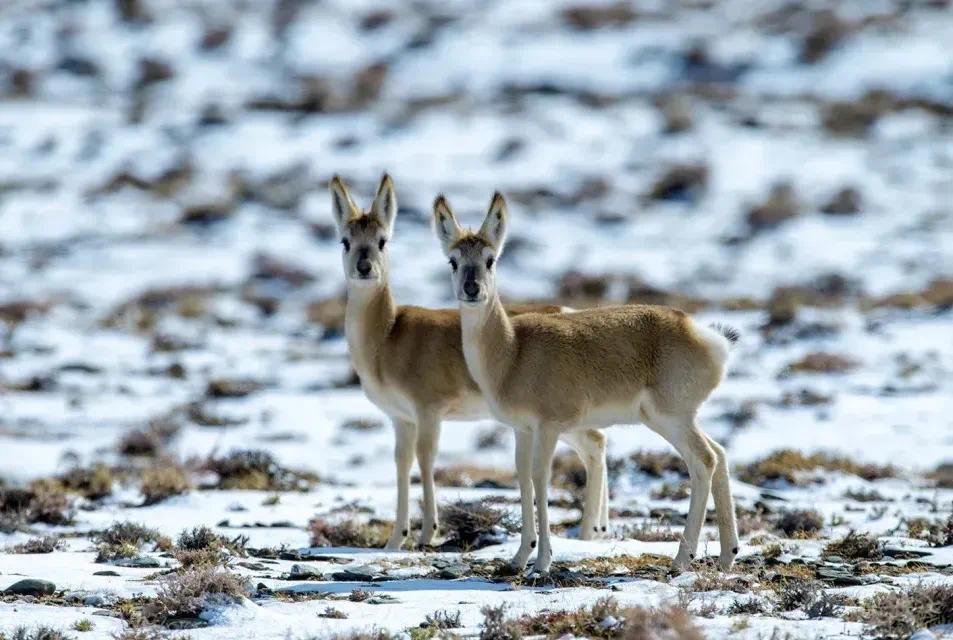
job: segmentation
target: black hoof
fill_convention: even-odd
[[[433,526],[433,530],[436,531],[438,529],[438,525],[435,523]]]
[[[695,558],[695,554],[689,554],[690,559],[694,560]]]
[[[537,544],[537,541],[535,540],[530,543],[531,548],[535,548]]]
[[[734,547],[732,550],[732,553],[736,555],[739,551],[739,549],[738,547]]]
[[[599,530],[598,527],[594,526],[593,529],[593,531],[598,533]]]
[[[604,526],[601,528],[602,532],[606,532],[608,527]]]
[[[409,530],[405,529],[402,531],[402,535],[406,537],[407,536],[409,535]]]

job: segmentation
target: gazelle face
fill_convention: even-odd
[[[496,295],[496,263],[505,241],[507,216],[505,202],[498,192],[494,197],[480,231],[476,233],[464,230],[460,227],[445,198],[439,196],[434,204],[434,226],[435,232],[442,245],[449,262],[454,293],[461,306],[479,306],[485,304]]]
[[[388,271],[386,245],[390,238],[397,209],[396,197],[391,179],[385,174],[382,178],[375,200],[368,212],[363,212],[356,206],[344,182],[336,176],[331,180],[332,206],[340,237],[344,272],[349,286],[377,286],[386,282]]]

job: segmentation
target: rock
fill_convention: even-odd
[[[831,200],[821,207],[822,212],[829,215],[852,215],[857,213],[861,210],[862,202],[860,192],[856,189],[852,187],[845,187],[836,193]]]
[[[929,556],[934,554],[930,551],[910,549],[904,549],[885,547],[887,548],[882,549],[884,556],[896,559],[915,559]]]
[[[179,618],[170,620],[165,623],[166,628],[172,630],[188,630],[208,627],[210,623],[207,621],[197,618]]]
[[[301,580],[312,579],[323,579],[323,575],[321,572],[310,566],[296,563],[292,565],[289,575],[290,579],[297,579]]]
[[[52,582],[40,579],[24,579],[14,583],[5,589],[3,593],[13,595],[29,595],[33,596],[52,595],[56,590],[56,585]]]
[[[101,608],[106,608],[115,605],[119,600],[117,595],[105,593],[93,593],[85,596],[82,603],[86,606],[91,606]]]
[[[118,559],[114,564],[124,567],[139,568],[161,568],[161,563],[157,558],[145,555],[141,555],[131,558]]]
[[[113,570],[102,570],[94,572],[93,576],[103,576],[116,577],[120,575],[119,573]]]
[[[365,565],[351,568],[346,568],[331,575],[332,579],[338,581],[378,581],[386,578],[381,572],[380,567],[373,565]]]
[[[818,578],[835,586],[859,586],[865,583],[863,579],[852,574],[849,569],[836,567],[822,566],[817,569],[816,573]]]
[[[708,185],[709,173],[708,167],[703,164],[678,164],[670,167],[656,179],[647,196],[650,200],[679,201],[694,203],[702,196]]]
[[[435,561],[431,564],[437,571],[436,578],[450,580],[463,578],[471,571],[471,567],[466,563],[450,561]]]

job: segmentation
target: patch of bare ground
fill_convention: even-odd
[[[824,452],[808,454],[792,449],[784,449],[773,452],[765,457],[738,468],[738,476],[742,481],[759,486],[781,481],[796,486],[804,486],[817,480],[808,472],[823,471],[835,471],[855,475],[869,481],[884,478],[896,477],[897,471],[892,465],[881,465],[870,463],[860,463],[846,457]]]

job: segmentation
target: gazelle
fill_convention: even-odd
[[[450,262],[454,290],[460,309],[465,362],[496,417],[517,429],[517,468],[520,479],[532,478],[538,515],[539,547],[533,571],[547,573],[552,561],[547,496],[556,437],[586,425],[594,427],[643,422],[673,445],[687,463],[691,487],[689,513],[673,566],[681,570],[694,558],[708,500],[713,488],[721,547],[720,566],[729,569],[739,548],[725,451],[697,427],[696,411],[723,378],[730,345],[738,339],[734,329],[702,327],[681,311],[659,306],[629,305],[550,315],[531,313],[509,318],[501,305],[496,286],[496,265],[506,238],[508,214],[504,198],[496,192],[479,232],[463,231],[442,195],[434,202],[434,229]],[[536,544],[532,502],[522,499],[523,526],[520,547],[512,563],[522,569]]]
[[[367,397],[393,420],[396,440],[397,503],[395,527],[385,549],[399,550],[410,533],[409,506],[410,471],[416,451],[423,488],[423,522],[418,544],[429,545],[438,529],[433,470],[442,419],[471,420],[490,417],[489,410],[467,369],[462,350],[459,312],[455,310],[435,310],[412,306],[397,306],[389,288],[387,247],[397,212],[397,200],[392,180],[384,174],[371,207],[363,212],[354,202],[344,182],[336,175],[331,181],[332,208],[341,240],[347,288],[345,331],[351,360]],[[604,434],[595,430],[566,433],[563,439],[580,455],[588,476],[580,537],[588,539],[608,529],[608,502]],[[514,313],[531,310],[547,313],[561,312],[560,306],[526,306],[507,309]],[[526,482],[520,493],[532,492],[531,484]]]

